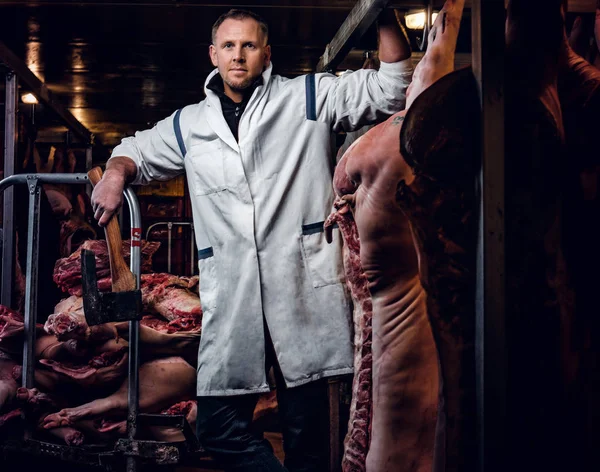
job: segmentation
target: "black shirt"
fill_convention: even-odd
[[[260,76],[255,80],[251,86],[244,90],[242,102],[238,103],[235,102],[225,94],[223,81],[220,75],[216,74],[210,81],[207,86],[207,88],[215,92],[220,99],[223,115],[234,137],[238,142],[238,134],[239,122],[248,102],[254,91],[258,86],[263,84],[262,76]]]

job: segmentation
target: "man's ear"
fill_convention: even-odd
[[[271,55],[271,50],[270,45],[266,45],[264,51],[264,63],[263,61],[264,67],[268,67],[270,63]]]
[[[218,67],[217,51],[216,50],[215,46],[211,44],[209,47],[209,55],[213,66]]]

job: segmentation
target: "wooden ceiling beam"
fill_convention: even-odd
[[[316,70],[318,72],[335,70],[337,66],[344,58],[365,32],[366,32],[376,19],[382,10],[388,6],[390,0],[359,0],[356,4],[329,44],[326,46],[325,50],[318,63]]]

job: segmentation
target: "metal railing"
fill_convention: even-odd
[[[162,222],[158,222],[150,225],[146,233],[146,240],[150,241],[151,232],[155,227],[165,225],[167,226],[167,272],[171,274],[172,262],[172,232],[174,226],[185,226],[189,227],[191,232],[190,239],[190,275],[194,274],[197,261],[194,228],[193,223],[189,222],[169,222],[166,221]]]

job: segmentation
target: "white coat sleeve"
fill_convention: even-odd
[[[153,128],[136,132],[133,137],[124,138],[121,143],[114,148],[111,154],[111,158],[118,156],[125,156],[130,158],[135,162],[137,169],[137,174],[132,184],[146,184],[155,180],[163,181],[172,179],[184,172],[184,158],[179,147],[173,126],[175,113],[158,122]],[[183,122],[185,108],[181,115],[181,122]]]
[[[317,120],[329,123],[336,132],[343,131],[353,131],[365,125],[379,122],[404,109],[406,101],[406,91],[412,79],[413,70],[411,58],[399,62],[391,63],[382,62],[378,71],[366,69],[362,69],[355,71],[348,71],[338,77],[331,74],[316,74],[316,102]]]

